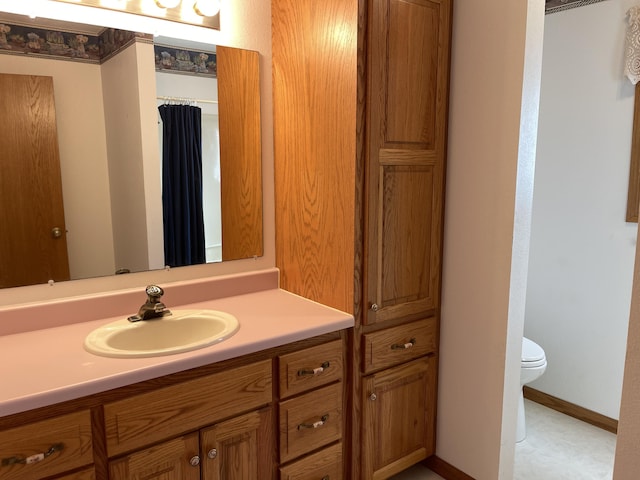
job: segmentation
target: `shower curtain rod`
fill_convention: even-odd
[[[199,99],[190,98],[182,97],[159,96],[157,98],[158,100],[171,101],[177,102],[188,103],[192,102],[195,103],[218,104],[218,101]]]

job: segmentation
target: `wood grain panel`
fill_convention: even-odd
[[[363,335],[363,371],[367,373],[399,364],[436,351],[437,347],[437,319],[433,317],[428,319],[398,326]],[[406,345],[412,345],[407,348],[399,348]]]
[[[367,190],[366,195],[365,297],[370,308],[363,321],[366,326],[387,320],[425,314],[439,306],[445,153],[448,91],[450,16],[451,4],[449,0],[369,0],[368,63],[368,112],[369,132],[366,155]]]
[[[342,402],[342,384],[338,383],[317,390],[298,397],[281,402],[279,407],[280,417],[280,460],[284,463],[306,453],[340,439],[342,434],[343,413]],[[322,424],[313,427],[309,426],[320,421],[325,415],[326,417]]]
[[[217,52],[218,103],[219,113],[222,225],[222,257],[223,261],[263,255],[262,180],[260,104],[259,52],[219,46]]]
[[[289,465],[280,468],[280,480],[317,480],[321,479],[340,480],[343,478],[343,458],[342,443],[338,443],[313,454],[305,457]]]
[[[363,413],[362,438],[363,478],[374,479],[385,479],[432,455],[435,450],[435,431],[433,427],[435,418],[435,387],[436,377],[434,356],[421,359],[368,376],[363,378]]]
[[[112,456],[187,432],[271,402],[272,394],[272,372],[271,361],[267,360],[201,378],[132,397],[104,405],[108,455]]]
[[[278,357],[279,373],[280,397],[285,398],[332,382],[341,380],[343,376],[344,364],[342,340],[332,342]]]
[[[626,222],[638,222],[638,217],[640,202],[640,83],[635,86],[635,96],[632,139],[630,161],[630,170],[628,192],[626,218]]]
[[[93,468],[89,468],[72,474],[59,477],[54,480],[95,480],[96,476],[95,472]]]
[[[129,480],[133,479],[156,480],[200,480],[200,467],[190,465],[190,459],[199,454],[199,442],[197,433],[183,436],[134,453],[110,463],[110,480]]]
[[[268,439],[272,436],[271,423],[271,408],[266,408],[259,411],[255,411],[220,423],[201,432],[202,478],[209,480],[270,480],[273,476],[273,457],[272,448],[273,442]],[[212,459],[209,455],[213,448],[217,454]]]
[[[56,120],[54,100],[53,82],[52,77],[0,74],[0,156],[0,205],[0,223],[5,227],[0,230],[0,288],[45,283],[49,280],[61,281],[69,279],[69,271]],[[62,235],[58,238],[54,238],[51,231],[58,226]]]
[[[353,294],[354,236],[356,95],[357,65],[356,58],[357,2],[340,0],[273,0],[272,5],[276,219],[276,263],[281,272],[281,287],[305,297],[347,312],[353,311],[354,298]]]
[[[91,464],[93,460],[91,422],[91,417],[88,409],[78,412],[0,432],[0,480],[34,480],[53,475]],[[55,445],[56,450],[39,461],[29,464],[14,462],[10,459],[18,460],[47,452]]]
[[[437,135],[436,129],[437,111],[436,101],[438,86],[436,75],[438,71],[438,45],[440,32],[439,21],[439,4],[431,1],[413,1],[396,0],[388,2],[389,9],[380,9],[383,14],[381,21],[387,23],[386,54],[386,88],[385,117],[386,121],[385,144],[415,144],[422,145],[428,149],[434,149]]]

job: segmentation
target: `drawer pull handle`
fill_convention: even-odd
[[[313,369],[301,369],[297,371],[298,376],[302,376],[311,375],[315,376],[320,374],[330,366],[330,361],[326,361],[321,364],[321,366]]]
[[[56,443],[51,446],[47,451],[40,453],[35,454],[27,457],[19,457],[15,456],[2,459],[1,464],[3,466],[8,466],[16,464],[23,464],[28,465],[37,463],[41,461],[55,453],[64,450],[64,443]]]
[[[298,425],[297,428],[298,430],[307,429],[313,429],[318,428],[324,425],[327,421],[329,417],[329,414],[325,414],[317,421],[313,423],[303,423]]]
[[[407,343],[401,344],[395,344],[391,345],[391,349],[394,350],[405,350],[411,348],[415,345],[417,339],[413,338]]]

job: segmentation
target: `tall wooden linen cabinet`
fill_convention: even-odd
[[[343,403],[348,417],[344,479],[384,479],[434,454],[444,185],[452,0],[272,0],[276,223],[276,262],[281,271],[281,288],[353,314],[356,321],[350,340],[351,377]]]

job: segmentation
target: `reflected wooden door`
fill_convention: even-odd
[[[222,240],[222,260],[225,261],[263,255],[262,195],[260,101],[259,60],[258,52],[253,51],[217,46],[217,66],[220,148]]]
[[[0,74],[0,226],[0,288],[45,283],[49,280],[61,281],[69,279],[69,272],[64,214],[52,77]]]

